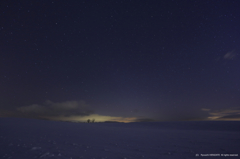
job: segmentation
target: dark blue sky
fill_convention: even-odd
[[[0,1],[0,94],[1,98],[0,102],[1,116],[21,116],[39,118],[69,119],[73,117],[82,120],[86,118],[95,118],[100,121],[106,120],[129,121],[174,120],[211,119],[226,119],[239,118],[240,110],[240,59],[239,55],[240,47],[240,2],[236,0],[198,0],[194,1],[186,0],[165,0],[161,1],[157,0],[87,1],[71,1],[55,0],[31,1],[23,0],[21,1]]]

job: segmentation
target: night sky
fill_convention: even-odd
[[[102,1],[94,0],[52,0],[30,1],[26,0],[16,1],[1,0],[0,5],[0,117],[19,117],[40,118],[57,120],[84,121],[93,118],[97,121],[168,121],[191,120],[240,120],[240,0],[114,0],[106,0]]]

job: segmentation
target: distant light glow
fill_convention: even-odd
[[[106,116],[95,114],[91,114],[93,115],[85,116],[73,116],[65,117],[67,116],[51,117],[43,117],[51,120],[54,120],[66,121],[79,122],[87,122],[88,119],[93,120],[91,119],[95,119],[95,122],[102,122],[109,121],[118,122],[122,122],[127,123],[136,121],[138,119],[135,117],[127,117],[129,118],[122,117]]]

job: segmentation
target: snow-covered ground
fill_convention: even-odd
[[[171,158],[178,159],[187,158],[185,159],[195,158],[232,158],[240,158],[240,122],[228,121],[211,121],[171,122],[147,123],[80,123],[62,122],[30,119],[8,118],[0,118],[0,158],[25,159],[44,159],[48,158],[71,159],[166,159]],[[211,155],[217,155],[216,157],[211,157]],[[228,156],[227,157],[217,156],[222,155]]]

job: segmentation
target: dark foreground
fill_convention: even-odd
[[[218,121],[170,122],[148,123],[130,123],[126,124],[122,123],[77,123],[50,121],[29,119],[7,118],[0,118],[0,158],[23,159],[45,159],[49,158],[70,159],[163,159],[172,158],[176,159],[189,158],[225,158],[240,158],[240,122],[228,121]]]

